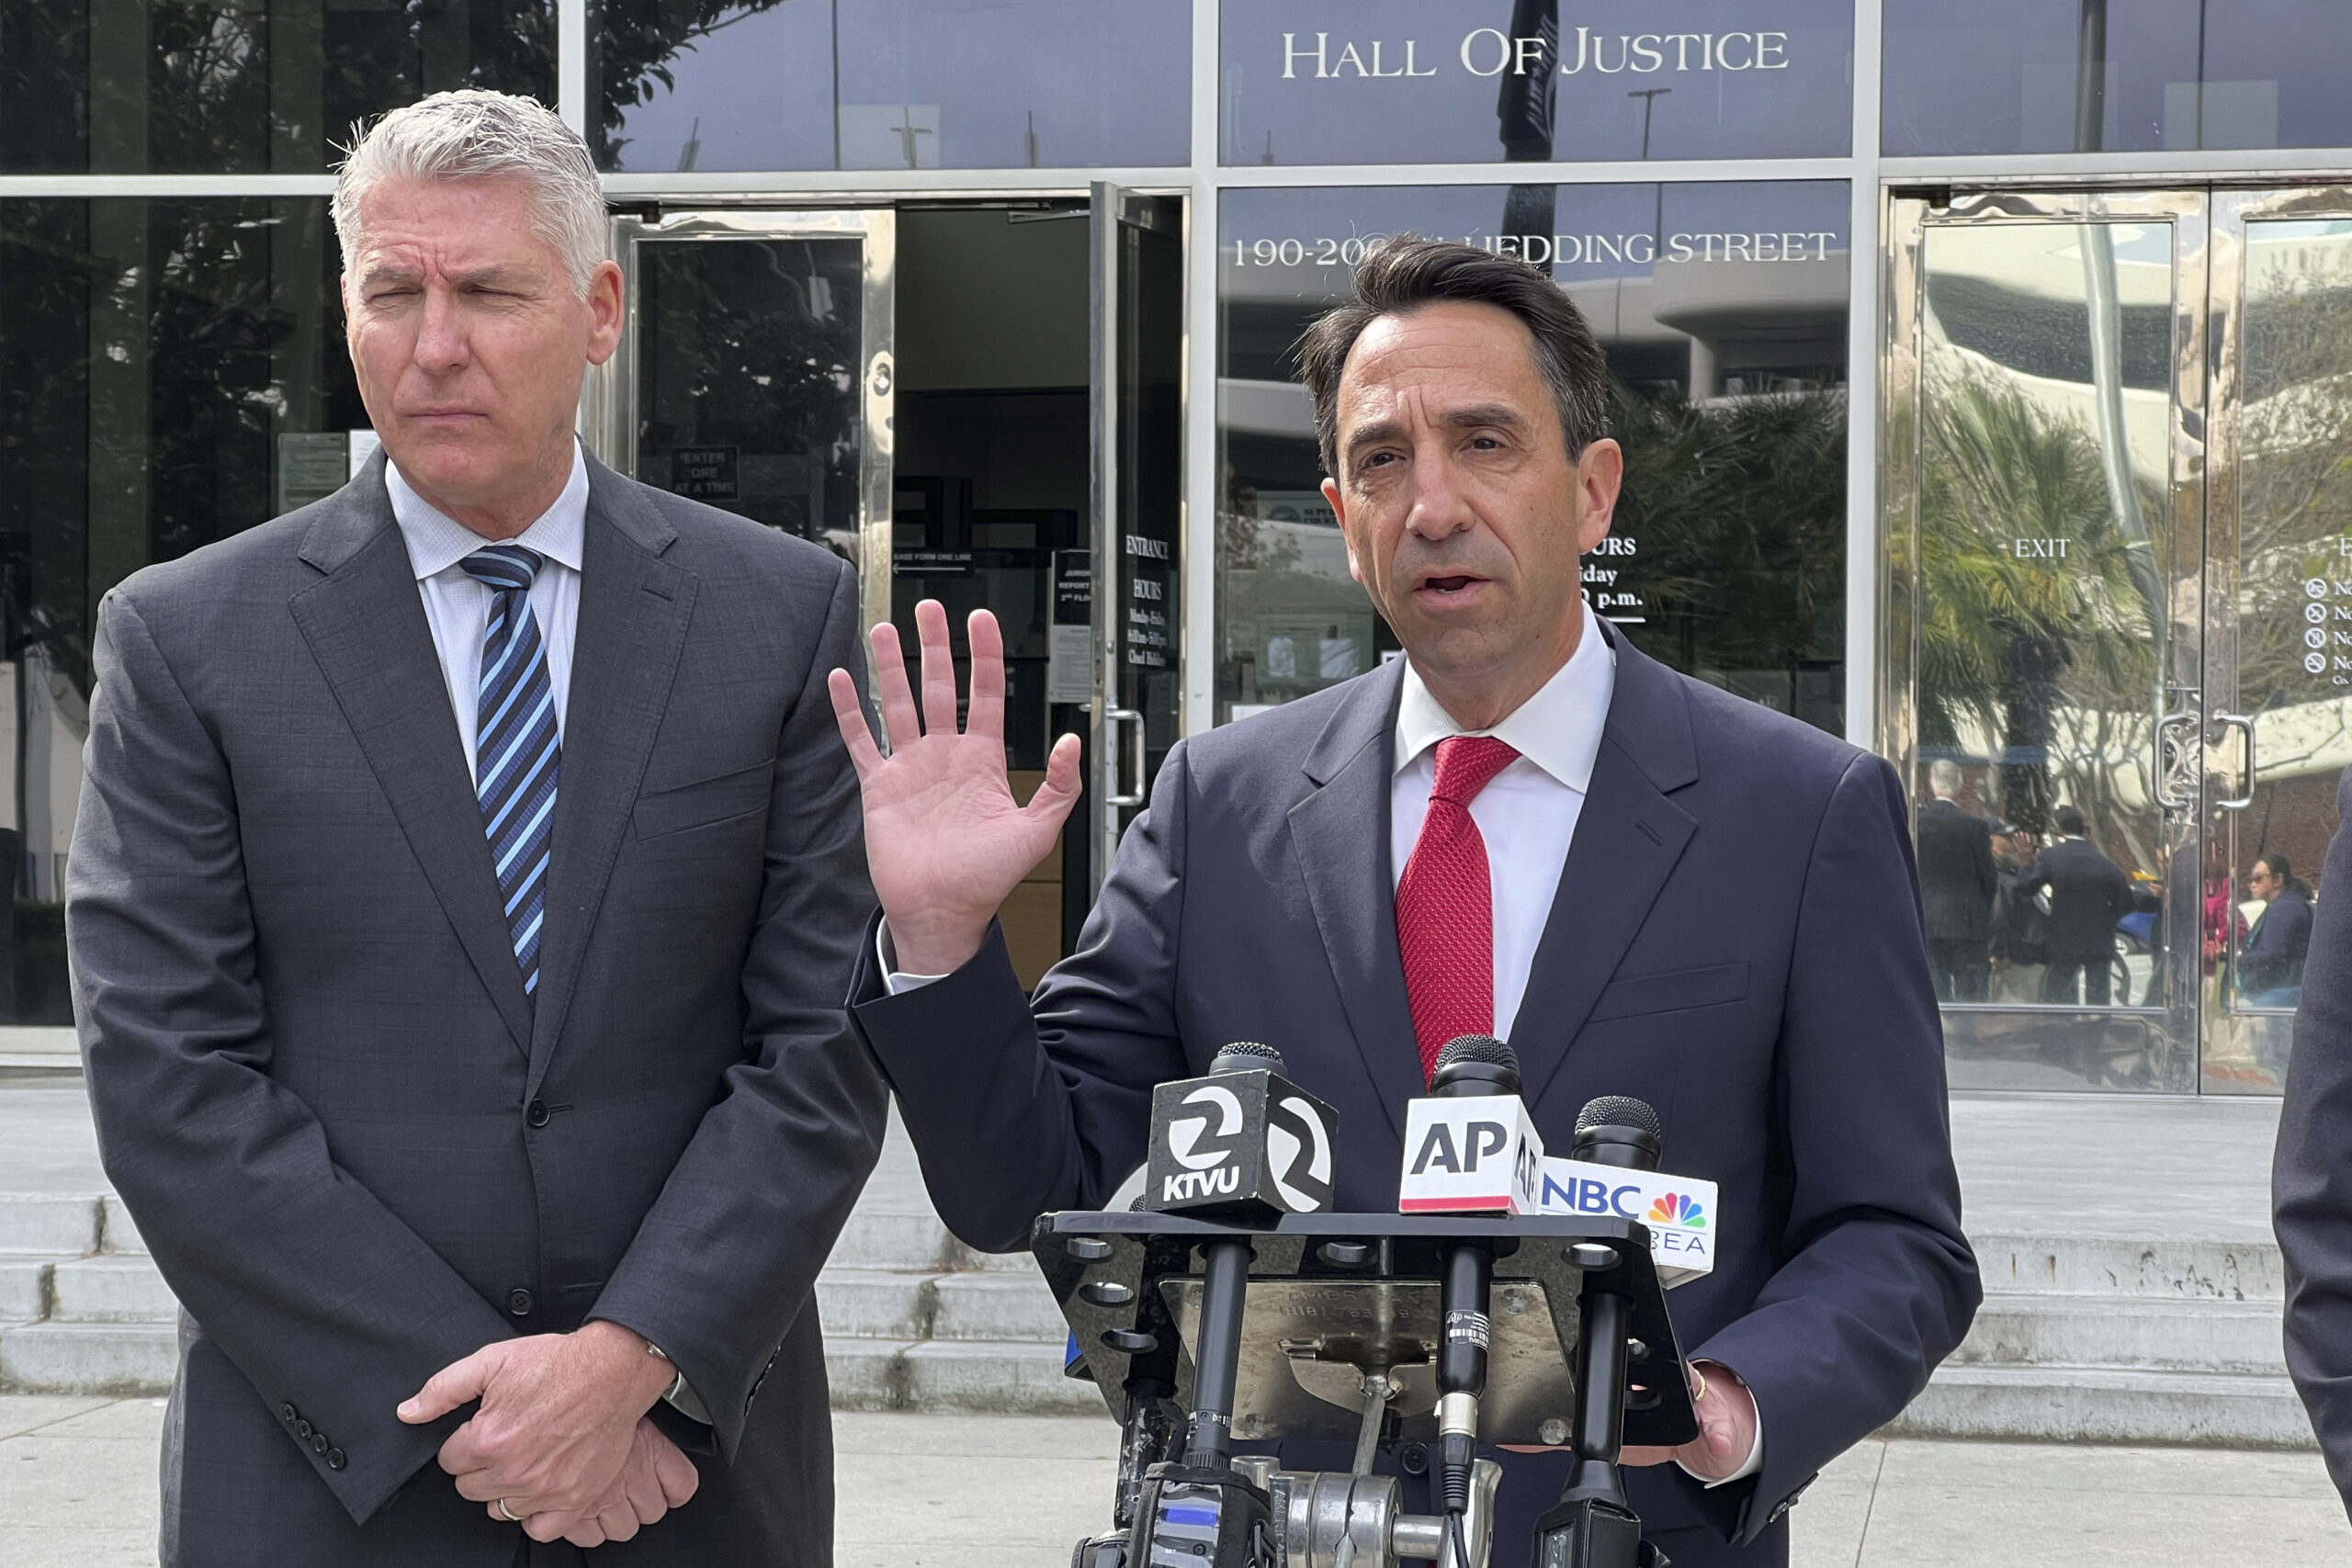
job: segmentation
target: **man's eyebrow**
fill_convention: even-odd
[[[527,270],[509,265],[495,265],[471,271],[451,274],[454,282],[461,286],[493,286],[530,282],[531,276]],[[387,283],[414,283],[422,277],[422,270],[411,266],[380,263],[363,273],[361,281],[363,288]]]
[[[1448,428],[1459,429],[1492,426],[1516,430],[1528,429],[1531,423],[1525,414],[1509,404],[1485,402],[1451,410],[1440,416],[1441,423]],[[1403,428],[1399,421],[1381,420],[1361,426],[1350,434],[1343,450],[1351,456],[1369,446],[1397,437]]]

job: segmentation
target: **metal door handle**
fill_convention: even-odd
[[[2154,794],[2159,807],[2171,810],[2193,809],[2194,803],[2173,793],[2168,787],[2171,770],[2165,752],[2165,740],[2172,731],[2184,726],[2189,727],[2193,734],[2199,716],[2194,711],[2177,711],[2162,716],[2156,722],[2154,730],[2155,754],[2154,761]]]
[[[2256,787],[2256,737],[2254,721],[2251,716],[2223,713],[2213,716],[2219,729],[2238,728],[2244,733],[2245,749],[2242,795],[2216,802],[2218,808],[2233,811],[2245,809],[2252,802]]]
[[[1114,707],[1105,713],[1105,739],[1111,750],[1110,773],[1114,788],[1119,782],[1123,762],[1132,760],[1132,771],[1126,790],[1105,796],[1104,805],[1114,807],[1136,807],[1147,804],[1148,789],[1144,777],[1146,762],[1142,728],[1145,716],[1139,711]],[[1122,743],[1122,726],[1133,725],[1136,742],[1131,753]]]

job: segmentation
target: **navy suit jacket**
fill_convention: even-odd
[[[1728,1364],[1751,1384],[1765,1424],[1765,1468],[1754,1480],[1707,1493],[1672,1466],[1627,1472],[1629,1491],[1651,1530],[1711,1525],[1723,1540],[1753,1541],[1826,1461],[1896,1416],[1964,1334],[1981,1294],[1951,1160],[1943,1058],[1901,790],[1888,764],[1815,729],[1675,673],[1618,639],[1615,691],[1585,805],[1510,1038],[1546,1145],[1566,1151],[1578,1109],[1598,1094],[1638,1096],[1662,1117],[1666,1169],[1717,1180],[1723,1207],[1714,1271],[1668,1297],[1687,1351]],[[1337,1206],[1351,1212],[1395,1211],[1405,1102],[1424,1091],[1399,958],[1388,851],[1393,738],[1402,662],[1176,746],[1119,851],[1079,945],[1024,1002],[1000,940],[944,980],[890,998],[865,943],[852,1013],[891,1079],[942,1217],[970,1246],[1021,1248],[1035,1213],[1101,1206],[1144,1157],[1152,1086],[1204,1072],[1218,1046],[1240,1038],[1274,1044],[1295,1080],[1338,1111]],[[1558,1468],[1507,1454],[1502,1526],[1556,1496]]]

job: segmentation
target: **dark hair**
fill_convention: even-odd
[[[1577,306],[1544,273],[1522,261],[1461,243],[1399,232],[1373,248],[1354,274],[1354,299],[1326,312],[1308,328],[1295,347],[1311,400],[1326,474],[1339,476],[1336,403],[1343,364],[1363,331],[1379,317],[1406,314],[1441,301],[1482,303],[1506,310],[1530,331],[1537,371],[1553,394],[1571,458],[1608,432],[1609,383],[1606,358]]]
[[[2294,874],[2288,857],[2274,852],[2266,852],[2256,857],[2256,864],[2267,866],[2279,885],[2281,891],[2307,891],[2306,887]]]
[[[2058,808],[2055,814],[2055,822],[2061,833],[2070,835],[2082,835],[2086,829],[2086,818],[2079,809],[2072,806],[2065,806]]]

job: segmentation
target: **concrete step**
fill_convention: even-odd
[[[2313,1450],[2318,1446],[2306,1415],[2288,1378],[2098,1368],[2022,1367],[1948,1365],[1937,1371],[1928,1387],[1888,1429],[1889,1435],[2011,1441],[2095,1442],[2148,1446],[2199,1446],[2246,1449]]]
[[[34,1193],[0,1193],[0,1253],[32,1253],[57,1256],[83,1256],[98,1251],[102,1241],[104,1204],[98,1194]]]
[[[2267,1236],[2228,1238],[2111,1236],[2052,1232],[1971,1234],[1986,1292],[2114,1296],[2194,1301],[2282,1302],[2284,1293],[2283,1268],[2278,1245]]]
[[[915,1341],[897,1343],[877,1339],[828,1338],[826,1354],[832,1404],[837,1409],[1012,1414],[1108,1416],[1102,1398],[1092,1383],[1064,1378],[1061,1343],[967,1341]]]
[[[151,1259],[143,1254],[115,1256],[101,1256],[62,1262],[54,1268],[51,1319],[60,1322],[93,1324],[171,1324],[176,1321],[179,1304]]]
[[[820,1319],[829,1338],[872,1340],[901,1343],[929,1337],[936,1310],[932,1283],[938,1275],[829,1267],[820,1273],[816,1285]]]
[[[2270,1302],[2176,1302],[2132,1298],[1989,1294],[1951,1362],[1958,1365],[2093,1367],[2284,1377],[2280,1306]]]
[[[0,1324],[26,1323],[45,1318],[50,1311],[51,1275],[57,1259],[30,1257],[0,1256]]]
[[[171,1325],[39,1323],[0,1329],[0,1393],[129,1396],[157,1396],[169,1392],[176,1365],[176,1329]]]
[[[929,1337],[941,1341],[1013,1341],[1046,1344],[1060,1348],[1069,1336],[1066,1321],[1032,1259],[1025,1272],[987,1271],[942,1276],[933,1282],[937,1307]]]

